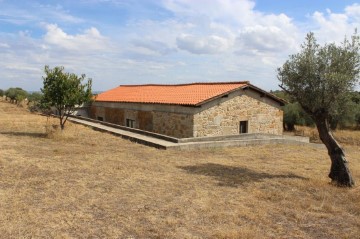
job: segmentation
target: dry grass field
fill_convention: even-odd
[[[360,131],[342,130],[336,130],[333,134],[340,143],[346,145],[360,146]],[[312,128],[303,126],[296,126],[296,130],[303,132],[303,135],[309,137],[311,141],[317,143],[321,143],[316,127]]]
[[[86,127],[68,122],[64,133],[53,131],[51,125],[58,122],[46,117],[29,113],[24,109],[0,100],[0,238],[7,238],[360,238],[360,186],[350,189],[338,188],[330,185],[327,177],[330,161],[325,150],[319,147],[279,145],[186,151],[181,152],[159,150],[133,143],[107,133],[98,132]],[[342,139],[354,178],[360,184],[360,153],[359,144],[349,143]],[[352,133],[352,141],[360,142],[360,132]]]

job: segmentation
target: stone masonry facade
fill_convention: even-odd
[[[96,119],[100,119],[112,123],[124,126],[126,126],[126,120],[133,120],[134,122],[133,127],[143,130],[166,135],[175,137],[180,138],[184,138],[193,137],[193,117],[191,114],[183,113],[177,113],[157,111],[134,110],[128,109],[123,109],[108,107],[101,107],[94,105],[91,108],[91,112],[90,117]]]
[[[240,121],[244,121],[247,122],[247,133],[266,133],[278,135],[281,135],[283,131],[283,111],[278,107],[273,106],[270,102],[264,102],[251,96],[245,95],[238,95],[233,98],[211,107],[194,115],[194,137],[229,135],[235,135],[240,133]]]
[[[186,138],[193,137],[193,126],[192,128],[193,123],[193,119],[192,115],[186,114],[173,113],[163,112],[153,112],[154,116],[154,122],[153,120],[154,128],[153,132],[179,138]]]

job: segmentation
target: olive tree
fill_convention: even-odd
[[[56,109],[59,116],[60,124],[62,131],[69,115],[74,112],[75,107],[91,101],[92,97],[91,88],[92,84],[92,80],[88,79],[86,83],[82,84],[85,79],[85,74],[82,74],[80,77],[73,73],[64,72],[64,67],[61,66],[51,69],[46,65],[44,71],[46,75],[43,79],[43,87],[41,90],[42,94],[41,103],[42,108],[49,108],[53,107]]]
[[[18,87],[14,88],[9,88],[9,89],[5,91],[5,96],[10,99],[11,102],[14,103],[18,104],[20,103],[27,97],[28,93],[24,90],[21,88]]]
[[[278,78],[280,82],[280,87],[295,99],[301,106],[305,112],[311,116],[317,127],[321,141],[325,144],[331,160],[331,167],[329,176],[336,185],[350,187],[354,185],[354,181],[351,175],[345,155],[344,151],[332,135],[329,125],[329,120],[336,116],[341,106],[341,103],[348,93],[352,91],[359,81],[360,66],[359,43],[359,37],[356,32],[350,39],[345,38],[343,42],[339,45],[332,43],[321,46],[317,43],[316,39],[313,33],[307,34],[306,41],[302,44],[300,53],[291,55],[281,68],[278,68]]]

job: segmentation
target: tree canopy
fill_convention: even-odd
[[[336,45],[335,43],[327,44],[320,46],[317,42],[313,33],[309,33],[306,38],[306,42],[301,46],[302,50],[300,53],[290,56],[290,59],[286,61],[282,68],[278,68],[278,77],[281,83],[281,87],[301,104],[305,111],[311,115],[321,112],[325,113],[329,116],[334,116],[338,113],[339,105],[348,92],[352,91],[359,80],[359,36],[356,35],[352,36],[351,41],[345,39],[341,46]]]
[[[59,115],[61,129],[63,129],[69,115],[74,112],[75,107],[91,101],[92,97],[91,89],[92,85],[92,80],[88,79],[86,83],[82,84],[86,77],[85,74],[78,76],[76,74],[64,72],[64,67],[60,66],[51,69],[46,65],[44,71],[46,75],[43,79],[43,88],[40,90],[43,94],[41,101],[42,108],[47,108],[54,107]]]
[[[298,102],[304,111],[309,114],[314,121],[319,132],[320,138],[327,148],[332,162],[329,176],[335,184],[346,186],[353,186],[354,182],[350,174],[344,152],[331,133],[329,122],[342,113],[341,110],[350,92],[352,92],[359,81],[360,70],[359,37],[356,32],[349,41],[346,37],[340,46],[333,43],[327,44],[320,46],[317,42],[313,33],[307,34],[306,41],[302,44],[300,53],[291,55],[281,68],[278,69],[278,78],[280,82],[280,87],[294,99]]]
[[[341,129],[360,129],[360,92],[356,91],[348,93],[344,101],[340,106],[335,117],[330,118],[329,125],[332,130]],[[304,111],[296,100],[290,98],[290,96],[284,91],[277,90],[270,92],[278,97],[288,101],[289,103],[284,106],[283,107],[284,116],[283,120],[284,126],[284,130],[292,131],[295,129],[295,125],[312,126],[316,125],[309,115]]]
[[[16,103],[20,103],[22,101],[27,97],[28,93],[24,90],[21,88],[18,87],[14,88],[10,88],[5,91],[5,96],[8,98],[10,98],[10,100]]]

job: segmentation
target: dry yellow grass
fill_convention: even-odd
[[[358,130],[354,131],[350,130],[335,130],[333,133],[334,136],[340,144],[349,145],[360,146],[360,131]],[[314,126],[314,128],[303,126],[296,126],[296,130],[304,133],[304,136],[310,137],[310,140],[315,143],[321,143],[317,129]]]
[[[112,135],[95,131],[84,126],[68,123],[65,132],[47,132],[46,127],[58,122],[28,112],[8,103],[0,101],[0,238],[7,238],[360,238],[360,191],[358,186],[352,189],[337,188],[330,185],[327,177],[330,161],[324,149],[307,146],[260,146],[178,152],[158,150],[126,141]],[[359,147],[345,144],[354,178],[360,180],[360,168]]]

